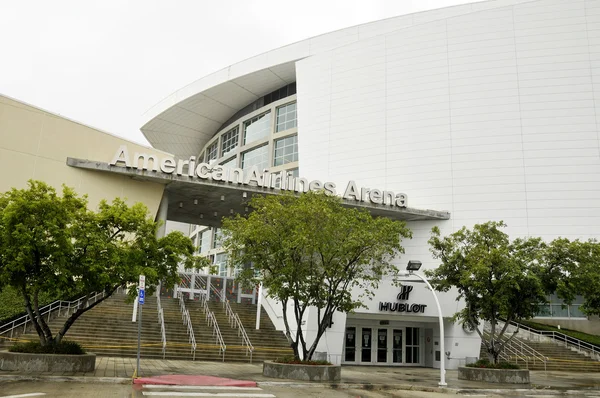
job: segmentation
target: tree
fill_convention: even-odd
[[[545,256],[546,273],[551,292],[556,292],[557,296],[564,300],[565,304],[571,304],[577,295],[582,296],[584,301],[580,308],[582,312],[588,315],[600,315],[600,269],[598,265],[600,261],[600,243],[593,239],[585,241],[576,240],[572,241],[565,238],[559,238],[552,241],[548,246]]]
[[[282,303],[286,334],[297,359],[311,360],[320,339],[331,324],[334,311],[349,312],[364,306],[363,300],[372,297],[375,289],[384,275],[397,273],[397,268],[390,262],[398,253],[402,253],[401,238],[411,237],[411,233],[404,223],[383,218],[374,218],[366,210],[344,208],[339,197],[310,192],[299,196],[287,195],[256,196],[249,202],[254,211],[245,217],[238,215],[223,221],[224,235],[224,245],[231,253],[230,262],[241,270],[237,280],[248,286],[255,286],[261,281],[268,290],[268,295]],[[308,342],[301,326],[309,306],[316,308],[317,328],[315,340]],[[293,304],[293,315],[296,325],[296,332],[292,332],[287,311],[288,303]],[[352,295],[353,288],[359,288],[363,292],[357,298]]]
[[[471,231],[464,227],[458,231],[445,237],[441,237],[439,228],[434,227],[429,242],[434,257],[442,262],[438,268],[426,271],[433,287],[439,291],[446,292],[452,288],[457,288],[459,293],[457,300],[464,299],[466,307],[454,315],[454,320],[458,320],[477,331],[485,345],[490,362],[497,363],[499,355],[505,346],[515,335],[516,331],[509,338],[502,340],[510,322],[532,318],[537,313],[539,304],[546,302],[546,294],[541,276],[545,270],[541,262],[545,246],[540,238],[521,238],[510,241],[509,236],[500,229],[507,226],[501,221],[475,225]],[[486,337],[478,327],[480,320],[489,322],[492,331]],[[504,326],[498,331],[499,320],[505,321]]]
[[[189,267],[199,267],[203,261],[193,255],[194,250],[191,240],[180,233],[171,233],[160,239],[156,238],[157,223],[148,218],[148,209],[141,202],[129,207],[122,199],[117,198],[110,203],[102,201],[97,212],[87,209],[87,197],[80,197],[70,188],[63,186],[62,196],[57,195],[55,189],[40,181],[29,181],[27,189],[18,190],[14,188],[0,196],[0,287],[8,285],[20,292],[24,301],[24,306],[43,345],[59,344],[73,323],[82,315],[110,296],[119,288],[136,283],[140,274],[146,275],[149,295],[160,280],[171,286],[176,281],[178,265],[182,263]],[[87,298],[66,321],[55,335],[39,312],[38,298],[41,292],[50,293],[55,297],[82,294]],[[89,305],[87,300],[95,292],[105,292],[104,297]],[[129,295],[136,296],[135,286],[130,286]]]

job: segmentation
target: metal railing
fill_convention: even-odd
[[[510,339],[510,337],[503,337],[504,338],[496,341],[504,344],[503,350],[499,355],[500,358],[510,362],[514,359],[516,364],[520,359],[525,362],[527,369],[529,366],[529,362],[532,362],[534,365],[539,362],[544,364],[544,369],[546,372],[547,366],[548,358],[541,353],[525,343],[521,340]],[[512,356],[506,356],[506,352],[512,353]],[[486,334],[489,338],[489,334],[486,330]]]
[[[166,335],[164,317],[160,296],[160,290],[159,288],[159,293],[157,296],[157,301],[158,319],[158,323],[160,323],[161,331],[162,351],[163,355],[163,359],[165,359],[166,353],[166,345],[167,347]]]
[[[222,361],[224,362],[226,347],[217,321],[213,313],[210,309],[208,304],[208,300],[205,294],[200,294],[200,300],[202,304],[203,309],[205,313],[208,325],[213,327],[213,337],[217,336],[216,337],[216,342],[219,346],[219,349],[222,354]]]
[[[600,359],[600,348],[592,344],[559,332],[553,331],[545,331],[539,330],[511,321],[509,325],[517,327],[534,335],[550,338],[555,342],[568,348],[570,347],[587,353],[591,356]]]
[[[182,293],[179,297],[180,310],[182,314],[182,320],[187,329],[188,337],[189,337],[188,342],[191,346],[191,352],[194,361],[195,359],[197,345],[190,316],[188,311],[186,308]]]
[[[243,325],[237,313],[233,311],[229,303],[229,300],[225,300],[224,303],[225,312],[229,319],[230,327],[238,329],[238,337],[241,337],[242,346],[246,346],[246,356],[250,355],[250,363],[252,363],[253,354],[254,348],[252,345]]]
[[[86,296],[83,296],[78,299],[71,301],[58,300],[40,308],[39,311],[41,317],[48,316],[47,322],[49,322],[52,314],[57,312],[57,316],[68,316],[73,312],[80,308],[82,304],[92,304],[106,295],[103,291],[99,293],[95,293],[86,300]],[[23,327],[23,333],[25,333],[28,323],[32,323],[29,314],[27,314],[18,318],[8,322],[0,326],[0,337],[6,338],[6,334],[10,333],[9,339],[12,339],[14,333],[17,328]]]

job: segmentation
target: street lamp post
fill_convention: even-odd
[[[420,261],[411,260],[408,263],[406,271],[400,271],[397,276],[415,276],[422,280],[428,287],[431,291],[433,295],[437,307],[438,313],[439,324],[440,334],[440,348],[441,352],[440,371],[440,382],[437,384],[440,386],[447,386],[445,379],[445,356],[444,333],[444,329],[442,313],[440,304],[436,294],[434,290],[430,284],[424,276],[414,273],[419,270],[422,264]]]

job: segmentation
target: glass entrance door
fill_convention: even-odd
[[[418,328],[406,327],[406,363],[419,364],[420,362],[420,329]]]
[[[388,328],[384,329],[378,329],[377,348],[377,363],[387,363],[388,361],[387,356],[388,358]]]
[[[362,328],[361,351],[361,362],[372,362],[371,358],[372,346],[372,328]]]
[[[400,329],[393,329],[392,346],[392,357],[393,363],[403,363],[403,331]]]
[[[356,327],[347,327],[345,337],[345,353],[344,360],[347,362],[356,362]]]

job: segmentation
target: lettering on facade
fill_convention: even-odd
[[[405,313],[424,313],[425,309],[428,305],[420,304],[401,303],[383,302],[379,302],[379,311],[385,311]],[[397,296],[397,300],[402,301],[407,301],[409,298],[409,296],[413,289],[413,286],[408,285],[404,285],[400,287],[400,291]]]
[[[231,184],[255,186],[275,190],[298,192],[323,191],[330,195],[337,195],[336,184],[332,182],[323,182],[319,180],[308,181],[306,178],[294,177],[285,171],[277,173],[271,173],[267,170],[259,170],[255,165],[247,169],[225,167],[221,165],[212,165],[204,162],[196,163],[196,158],[191,156],[189,160],[176,160],[172,157],[157,158],[159,157],[145,153],[136,153],[131,157],[126,145],[121,145],[111,160],[109,165],[165,174],[173,174],[206,180],[218,181]],[[407,208],[407,195],[403,193],[395,193],[391,191],[384,191],[364,187],[359,189],[354,181],[349,181],[342,195],[343,199],[404,208]]]

